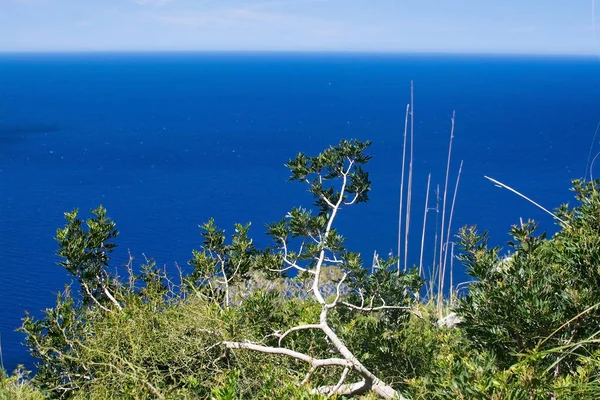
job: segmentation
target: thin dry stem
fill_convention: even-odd
[[[442,218],[439,251],[439,260],[438,267],[439,271],[438,278],[438,313],[441,314],[441,307],[444,283],[443,280],[443,264],[444,242],[445,219],[447,199],[448,184],[452,150],[452,145],[454,136],[455,122],[455,112],[453,111],[451,122],[451,128],[449,145],[447,161],[447,165],[443,197],[442,206]]]
[[[590,148],[586,165],[586,169],[584,175],[584,180],[587,176],[589,170],[590,175],[590,179],[592,179],[592,169],[593,161],[591,165],[590,163],[592,156],[593,149],[596,139],[596,138],[600,130],[600,121],[599,121],[596,128],[592,141]]]
[[[423,224],[422,232],[421,245],[420,255],[419,268],[419,276],[422,276],[423,272],[423,259],[425,243],[426,226],[427,220],[428,209],[429,199],[430,188],[431,176],[431,172],[428,176],[426,195]]]
[[[454,253],[455,243],[452,243],[451,248],[450,269],[450,305],[454,304],[453,303],[453,298],[454,294],[453,289],[453,272],[454,260],[455,256]]]
[[[568,223],[550,211],[528,197],[519,192],[512,188],[494,179],[487,176],[483,176],[492,182],[497,186],[508,190],[516,194],[539,208],[550,215],[557,220],[564,224],[568,226]]]
[[[407,196],[406,217],[405,232],[404,255],[404,271],[406,271],[408,267],[408,253],[409,241],[410,221],[412,197],[412,182],[413,170],[414,148],[414,82],[411,80],[411,84],[410,123],[410,153],[409,166],[408,181]]]
[[[459,184],[461,173],[462,173],[463,161],[461,161],[458,173],[454,190],[453,198],[449,217],[447,231],[445,248],[443,265],[442,272],[442,281],[446,280],[445,279],[446,267],[447,264],[448,248],[450,241],[451,228],[454,211],[456,200]],[[452,271],[450,271],[450,275],[452,276]],[[452,288],[449,292],[451,293]]]
[[[410,104],[407,104],[406,109],[404,132],[403,152],[402,159],[401,177],[400,190],[399,211],[398,228],[398,247],[397,251],[398,259],[398,263],[397,267],[399,273],[400,271],[401,250],[402,232],[403,201],[404,187],[405,174],[406,152],[406,143],[408,130],[409,112],[410,108]]]

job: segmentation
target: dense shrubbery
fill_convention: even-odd
[[[109,274],[107,268],[118,231],[101,207],[84,223],[76,212],[66,213],[67,225],[57,231],[61,264],[79,281],[76,296],[68,288],[41,319],[25,318],[22,328],[39,369],[31,381],[22,371],[13,377],[0,376],[0,399],[78,398],[182,398],[193,399],[286,398],[309,399],[331,396],[402,397],[413,399],[593,399],[599,396],[600,349],[598,343],[600,312],[600,182],[575,182],[576,208],[561,207],[557,212],[561,230],[551,238],[536,234],[533,222],[513,227],[509,256],[487,246],[487,235],[466,227],[459,234],[462,251],[459,257],[475,280],[464,297],[444,308],[457,312],[463,321],[455,328],[439,327],[436,303],[418,301],[424,283],[416,271],[397,272],[394,259],[376,259],[374,268],[364,268],[359,256],[344,247],[344,239],[333,227],[339,209],[367,201],[371,181],[361,166],[368,162],[367,143],[345,141],[313,158],[301,154],[288,163],[293,179],[307,184],[315,199],[316,214],[294,208],[285,219],[267,227],[274,241],[269,249],[256,249],[250,237],[249,226],[237,225],[230,239],[211,220],[203,226],[203,246],[192,254],[193,272],[175,283],[151,262],[134,268],[132,259],[123,278]]]

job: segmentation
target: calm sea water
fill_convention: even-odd
[[[140,260],[144,254],[173,271],[176,262],[183,266],[200,242],[198,225],[211,217],[230,232],[233,222],[253,222],[256,243],[266,244],[264,224],[281,218],[292,206],[312,205],[303,185],[286,182],[288,175],[283,163],[300,151],[313,154],[343,138],[371,139],[373,160],[368,167],[373,182],[372,201],[341,213],[338,226],[350,248],[361,252],[368,261],[374,249],[385,255],[396,248],[401,146],[405,111],[411,79],[415,82],[415,147],[412,260],[417,263],[427,175],[432,172],[432,183],[443,185],[451,113],[457,111],[451,182],[453,186],[460,159],[464,162],[453,227],[474,223],[491,232],[494,243],[503,244],[508,238],[506,231],[522,217],[539,219],[543,230],[555,230],[550,217],[516,196],[484,180],[487,174],[521,191],[550,208],[570,200],[569,181],[584,174],[590,144],[600,116],[600,64],[597,59],[379,55],[249,54],[104,54],[0,55],[0,330],[5,367],[12,369],[18,362],[30,362],[15,330],[26,310],[36,315],[53,304],[56,293],[72,280],[56,265],[54,232],[63,222],[63,212],[78,207],[86,217],[89,209],[103,203],[121,231],[114,266],[125,263],[127,248]],[[457,280],[465,277],[457,266]]]

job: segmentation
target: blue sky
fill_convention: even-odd
[[[0,51],[197,50],[301,50],[433,52],[600,54],[600,33],[596,35],[596,25],[600,25],[600,0],[596,16],[593,11],[594,0],[0,0]]]

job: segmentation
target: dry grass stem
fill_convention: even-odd
[[[557,220],[564,224],[568,226],[568,223],[547,209],[523,194],[517,191],[509,186],[502,183],[488,176],[483,176],[492,182],[497,186],[508,190],[516,194],[534,205],[550,215]]]
[[[406,109],[404,131],[403,153],[402,158],[401,178],[400,187],[399,211],[398,228],[398,249],[397,247],[398,262],[397,267],[399,273],[400,271],[401,250],[402,234],[402,227],[403,205],[403,201],[405,173],[406,145],[408,129],[409,112],[410,108],[410,104],[407,104]]]
[[[413,169],[414,147],[414,82],[411,80],[410,120],[410,154],[409,165],[408,182],[407,195],[406,218],[405,231],[404,271],[406,271],[408,266],[408,248],[409,242],[410,220],[412,197],[412,181]]]

